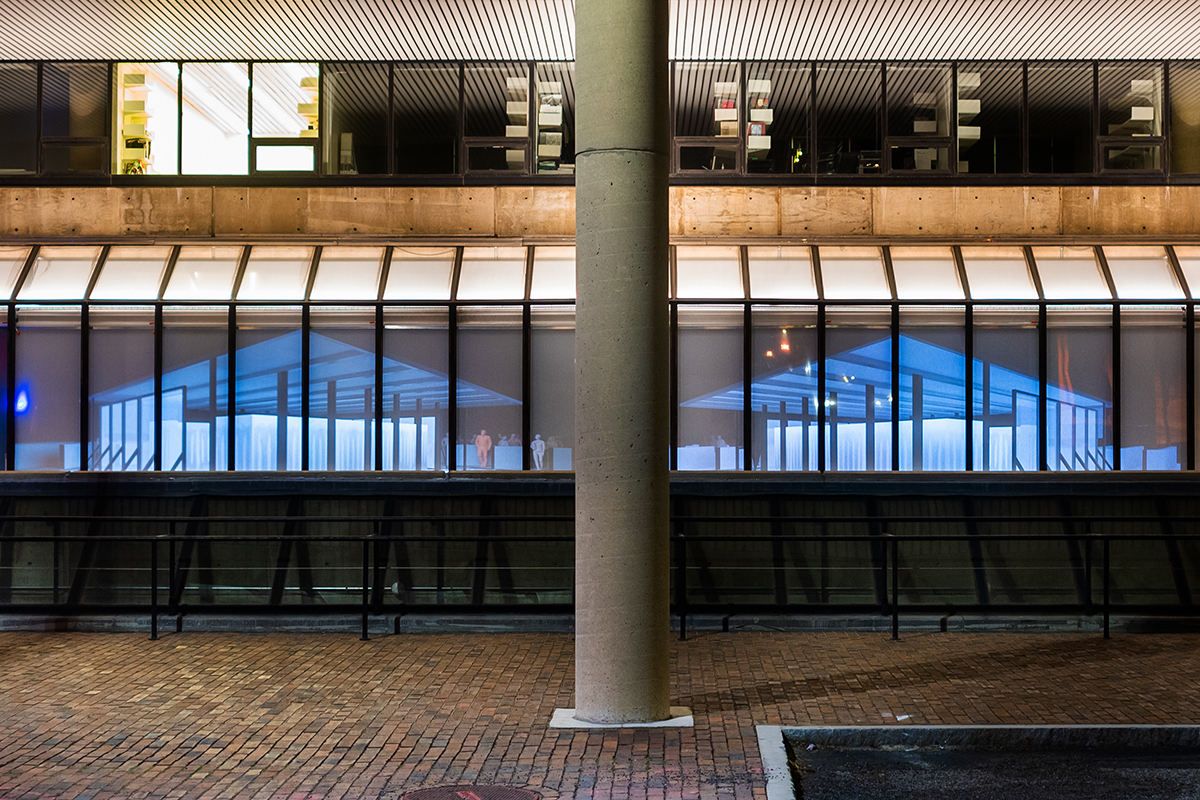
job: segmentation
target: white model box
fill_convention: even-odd
[[[738,112],[736,108],[716,108],[714,111],[714,120],[718,122],[727,121],[732,121],[736,122],[738,116]]]
[[[750,121],[755,122],[762,122],[770,125],[773,121],[773,109],[769,108],[750,109]]]
[[[937,122],[934,120],[916,120],[914,123],[914,134],[937,134]]]

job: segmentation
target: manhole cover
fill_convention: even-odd
[[[540,800],[540,796],[535,792],[525,789],[502,786],[458,785],[415,790],[402,795],[402,800]]]

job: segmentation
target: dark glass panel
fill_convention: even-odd
[[[957,77],[958,105],[958,172],[974,174],[1018,174],[1022,172],[1022,137],[1021,110],[1023,99],[1023,70],[1021,64],[976,62],[959,65]]]
[[[31,64],[9,63],[0,65],[0,118],[5,121],[0,127],[0,175],[30,173],[37,170],[37,68]]]
[[[503,470],[521,470],[523,448],[506,445],[513,435],[521,439],[522,421],[522,345],[521,312],[517,307],[460,308],[458,342],[458,448],[456,464],[462,470],[498,469]]]
[[[524,137],[528,135],[530,98],[529,93],[530,86],[528,65],[520,62],[483,65],[468,65],[464,71],[464,93],[466,136],[512,136]]]
[[[1121,311],[1121,470],[1181,470],[1186,460],[1186,333],[1183,307],[1150,307],[1124,306]]]
[[[388,169],[387,123],[388,109],[389,65],[369,63],[327,63],[323,69],[324,112],[327,125],[324,143],[324,168],[326,175],[385,174]]]
[[[743,467],[743,390],[743,312],[740,306],[681,306],[679,310],[678,351],[678,393],[679,397],[677,466],[678,470],[737,470]]]
[[[20,331],[16,344],[17,371],[14,401],[16,419],[16,469],[38,471],[72,471],[80,469],[80,312],[78,307],[20,307],[18,311]]]
[[[388,470],[447,470],[449,466],[449,341],[447,308],[390,308],[385,310],[383,414],[383,469]],[[461,459],[456,466],[463,468]]]
[[[154,313],[152,307],[120,308],[93,307],[89,314],[89,443],[88,468],[97,471],[146,471],[154,469]]]
[[[572,469],[575,439],[574,402],[575,332],[574,308],[569,306],[535,308],[532,313],[531,420],[531,440],[524,445],[530,452],[530,468],[534,470],[548,470],[563,471]],[[522,446],[518,438],[515,446]]]
[[[808,173],[811,168],[809,129],[811,110],[811,70],[808,62],[753,63],[748,66],[747,89],[747,171],[754,173]]]
[[[1170,62],[1171,120],[1171,171],[1177,173],[1200,174],[1200,62]]]
[[[818,173],[859,174],[879,173],[882,154],[880,137],[881,119],[881,73],[879,64],[837,64],[821,65],[816,68],[817,96]]]
[[[1047,460],[1051,471],[1105,471],[1113,468],[1112,428],[1112,313],[1110,307],[1051,307],[1048,314],[1047,381]]]
[[[42,133],[43,137],[107,137],[109,133],[108,104],[109,90],[109,72],[107,63],[47,63],[43,66]]]
[[[536,142],[537,172],[544,174],[573,174],[575,162],[574,121],[575,95],[573,63],[541,63],[536,66],[537,91],[536,132]]]
[[[675,62],[675,132],[677,136],[695,136],[706,137],[721,136],[738,137],[740,128],[740,102],[739,69],[737,63]]]
[[[394,83],[395,113],[395,169],[398,174],[452,174],[458,170],[459,67],[454,64],[430,64],[426,65],[396,65]]]
[[[1029,127],[1029,168],[1032,173],[1086,173],[1092,171],[1093,135],[1092,125],[1093,95],[1093,67],[1089,64],[1030,63],[1028,67]]]

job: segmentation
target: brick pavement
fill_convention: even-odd
[[[166,635],[158,643],[136,634],[0,633],[0,799],[58,798],[277,798],[281,800],[391,799],[413,789],[459,782],[530,787],[546,797],[763,799],[766,790],[755,738],[755,724],[1088,723],[1200,723],[1200,635],[1121,635],[1107,642],[1095,634],[919,633],[895,643],[877,633],[734,633],[703,635],[673,645],[673,703],[694,708],[695,729],[564,731],[546,727],[553,708],[572,705],[572,638],[561,634],[399,635],[361,642],[349,634],[231,634],[198,632]]]

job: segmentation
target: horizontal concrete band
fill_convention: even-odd
[[[575,188],[567,186],[415,187],[200,187],[0,187],[0,243],[6,239],[239,238],[254,237],[555,239],[575,236]],[[963,240],[997,238],[1096,237],[1197,239],[1200,235],[1200,186],[1053,187],[674,187],[670,189],[670,236],[678,241],[720,237],[740,240],[874,237]]]

